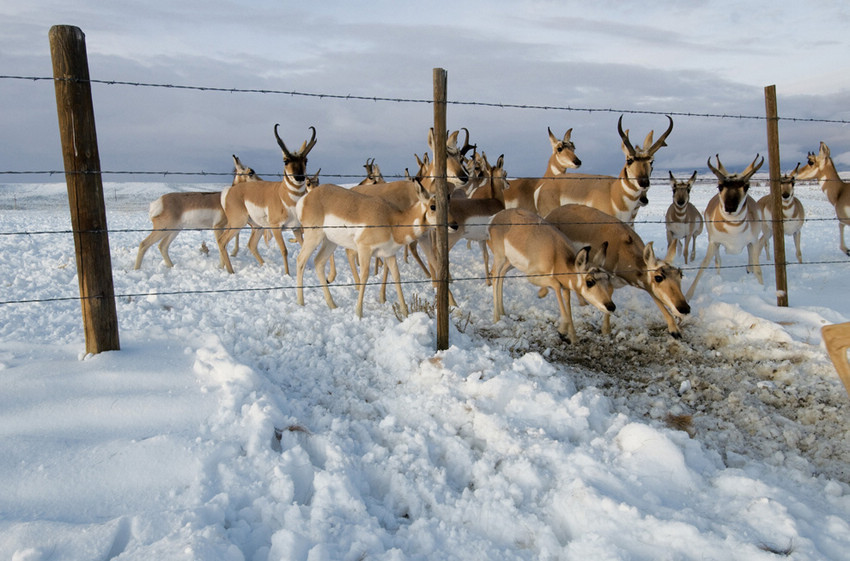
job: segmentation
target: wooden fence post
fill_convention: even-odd
[[[774,253],[774,260],[776,283],[777,307],[788,307],[788,301],[786,260],[784,228],[781,192],[781,174],[778,123],[778,115],[775,84],[765,87],[765,99],[767,123],[767,134],[773,233]]]
[[[435,181],[437,200],[437,216],[435,254],[435,269],[437,288],[436,300],[437,330],[437,351],[449,349],[448,275],[449,271],[448,248],[448,195],[446,163],[447,158],[446,147],[447,130],[446,119],[447,97],[447,72],[440,68],[433,68],[434,107],[434,135]]]
[[[87,353],[93,353],[119,349],[118,328],[100,165],[84,33],[77,26],[52,26],[49,32],[60,134],[76,255],[77,268]]]

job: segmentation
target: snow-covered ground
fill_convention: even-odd
[[[427,282],[404,285],[414,313],[399,322],[390,304],[377,303],[377,286],[368,287],[363,320],[354,317],[355,292],[343,259],[333,292],[340,308],[328,311],[320,290],[306,290],[306,307],[295,305],[294,279],[285,276],[276,247],[261,247],[268,262],[261,268],[246,250],[234,259],[235,276],[221,271],[210,233],[182,232],[171,248],[176,267],[167,270],[153,247],[138,272],[132,269],[138,244],[148,227],[147,203],[163,192],[211,187],[156,183],[105,184],[122,351],[85,357],[72,237],[62,232],[70,227],[64,184],[0,186],[0,515],[0,558],[17,561],[98,559],[309,560],[704,560],[847,560],[850,547],[850,409],[846,393],[823,349],[820,326],[850,320],[850,300],[846,295],[849,259],[839,252],[835,215],[815,184],[797,185],[811,221],[803,229],[803,265],[788,266],[790,308],[776,308],[773,263],[766,265],[764,287],[744,271],[745,255],[723,256],[723,270],[703,275],[679,341],[668,337],[661,315],[645,293],[626,288],[617,291],[613,335],[601,336],[599,312],[574,305],[579,342],[567,348],[555,334],[556,304],[520,277],[505,281],[507,317],[493,324],[491,290],[483,283],[480,253],[459,244],[452,252],[452,274],[457,280],[449,351],[435,353],[435,322],[427,311],[433,295]],[[670,198],[668,183],[660,180],[650,190],[650,205],[639,213],[637,231],[663,251],[666,245],[662,220]],[[716,189],[701,181],[692,197],[700,210]],[[420,281],[423,277],[413,262],[402,267],[405,280]],[[697,264],[706,248],[705,233],[698,242]],[[753,194],[767,192],[758,181]]]

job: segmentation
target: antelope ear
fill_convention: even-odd
[[[654,268],[657,264],[657,260],[654,252],[653,243],[655,243],[651,241],[646,244],[643,254],[644,260],[646,264],[649,268]]]
[[[577,254],[575,260],[575,265],[577,269],[581,272],[588,270],[588,262],[591,246],[584,246]]]
[[[825,158],[830,156],[830,150],[827,145],[823,142],[820,142],[820,152],[821,156]]]
[[[607,252],[609,246],[609,242],[605,240],[600,247],[594,254],[592,258],[592,264],[599,267],[603,267],[606,260]]]

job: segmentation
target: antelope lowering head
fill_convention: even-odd
[[[717,167],[712,166],[710,156],[708,160],[708,167],[715,174],[718,179],[718,184],[719,196],[722,210],[728,214],[736,214],[744,205],[747,198],[750,185],[750,179],[762,165],[764,162],[764,157],[759,161],[758,153],[752,163],[743,171],[739,174],[730,174],[721,163],[719,159],[719,155],[715,155],[717,162]]]
[[[622,127],[622,114],[618,122],[618,132],[622,140],[622,149],[626,157],[624,171],[627,178],[636,182],[641,189],[645,190],[649,189],[654,155],[661,147],[666,146],[666,140],[673,128],[673,119],[668,115],[669,125],[666,131],[653,143],[654,131],[650,131],[646,137],[643,146],[635,147],[631,144],[628,135],[628,130],[624,131]],[[647,202],[645,195],[641,197],[641,202],[644,206]]]
[[[568,169],[575,169],[580,167],[582,162],[575,154],[575,146],[571,139],[572,128],[567,130],[562,140],[560,140],[552,133],[551,128],[547,128],[549,137],[553,152],[552,159],[553,157],[552,165],[560,171]]]
[[[682,181],[676,179],[670,170],[669,176],[672,187],[673,197],[673,201],[676,206],[681,209],[685,208],[689,202],[690,193],[698,172],[694,171],[692,175],[688,180]]]
[[[275,136],[283,154],[284,166],[284,178],[289,177],[297,184],[303,185],[306,179],[306,173],[307,155],[315,145],[316,141],[316,132],[315,128],[311,126],[312,135],[310,140],[304,142],[298,151],[293,152],[288,149],[278,133],[279,124],[275,124],[274,129]]]

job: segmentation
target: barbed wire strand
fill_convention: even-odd
[[[77,78],[61,78],[34,76],[0,75],[0,79],[34,81],[58,81],[87,82],[91,84],[202,91],[207,92],[258,94],[359,101],[428,104],[434,103],[434,99],[425,99],[363,95],[322,93],[272,89],[204,86],[157,83],[132,81],[94,79],[84,80]],[[597,112],[654,115],[667,115],[681,117],[692,117],[751,120],[767,120],[767,116],[755,115],[647,110],[583,107],[474,101],[446,100],[447,105],[488,107],[493,108],[576,112],[589,113]],[[779,121],[850,124],[847,120],[817,118],[787,117],[778,117]]]
[[[198,295],[231,294],[294,290],[298,288],[295,284],[288,286],[276,286],[189,290],[155,291],[114,294],[115,299],[125,299],[167,296]],[[55,297],[0,301],[0,306],[23,304],[33,304],[88,300],[104,298],[103,294],[89,297],[75,296],[59,296]],[[837,264],[850,265],[850,260],[829,260],[823,261],[785,262],[786,266],[832,265]],[[512,274],[488,277],[492,282],[496,278],[526,280],[533,278],[553,276],[549,274],[539,274],[531,275],[512,270]],[[368,281],[364,283],[356,283],[352,282],[328,283],[329,288],[358,288],[363,284],[367,287],[381,286],[385,283],[378,281]],[[454,277],[447,282],[451,284],[487,281],[487,277],[469,276],[465,277]],[[413,285],[434,284],[433,279],[400,280],[401,285]],[[749,268],[747,264],[736,264],[734,265],[720,265],[720,270]],[[322,284],[306,284],[301,287],[306,290],[316,290],[323,289]],[[678,267],[684,271],[697,271],[699,266]],[[562,275],[581,275],[580,271]],[[607,271],[616,276],[616,271],[612,272]]]

